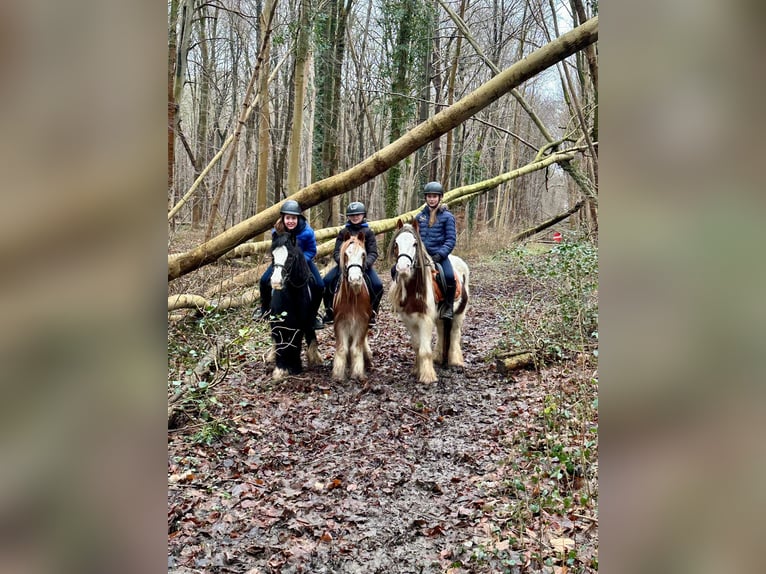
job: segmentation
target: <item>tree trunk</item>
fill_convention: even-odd
[[[447,105],[451,106],[454,101],[455,84],[456,80],[459,62],[461,55],[461,48],[463,36],[459,28],[456,33],[457,37],[456,42],[455,52],[448,80],[447,97]],[[444,168],[440,179],[442,184],[445,189],[449,189],[450,175],[454,144],[453,140],[454,136],[454,132],[450,130],[447,134],[446,150],[444,162]],[[465,12],[467,0],[461,0],[459,16],[463,19]]]
[[[312,206],[328,198],[350,190],[372,179],[420,148],[482,110],[527,80],[560,61],[598,40],[598,18],[596,17],[537,50],[521,61],[514,64],[448,108],[411,130],[400,138],[345,172],[313,183],[292,196],[305,208]],[[168,258],[168,279],[172,280],[216,260],[226,252],[269,228],[278,217],[280,204],[275,204],[254,217],[239,223],[218,236],[187,252]]]
[[[175,132],[177,105],[174,96],[174,82],[177,59],[177,35],[179,0],[171,0],[168,29],[168,58],[167,81],[168,103],[168,140],[167,144],[168,156],[167,160],[168,176],[167,188],[168,192],[168,210],[175,203],[174,186],[175,142]],[[170,223],[174,227],[175,220]]]
[[[260,46],[258,59],[247,89],[243,103],[243,108],[235,128],[233,136],[233,144],[231,149],[218,186],[215,196],[211,205],[210,216],[206,233],[206,241],[212,231],[217,215],[219,203],[224,190],[230,169],[237,151],[237,146],[243,125],[247,117],[251,110],[250,99],[253,95],[254,86],[259,76],[260,68],[263,64],[263,55],[266,48],[270,41],[271,27],[272,20],[269,20],[267,29]],[[273,10],[270,15],[273,19]]]
[[[304,115],[303,111],[305,98],[305,85],[308,59],[310,36],[309,37],[310,25],[309,15],[312,9],[311,0],[302,0],[300,6],[299,26],[296,49],[296,57],[294,79],[293,117],[288,158],[287,183],[287,196],[291,195],[297,192],[299,188],[299,177],[300,173],[303,119]]]
[[[200,8],[200,16],[197,21],[200,53],[201,57],[201,72],[199,80],[199,91],[197,133],[197,147],[193,161],[195,179],[200,175],[202,167],[206,165],[208,160],[209,138],[210,83],[210,78],[212,73],[208,41],[209,35],[206,30],[208,20],[207,16],[208,6],[203,4]],[[198,229],[203,217],[203,199],[207,194],[206,187],[203,183],[202,193],[195,195],[192,204],[192,229]]]
[[[260,105],[258,127],[258,160],[256,184],[257,194],[256,211],[262,211],[267,207],[268,203],[267,193],[268,189],[268,169],[270,153],[270,125],[269,87],[270,49],[270,42],[266,42],[263,47],[261,70],[259,74],[259,91]],[[268,37],[274,9],[274,0],[267,0],[260,21],[261,37]]]

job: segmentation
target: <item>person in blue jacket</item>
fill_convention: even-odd
[[[348,231],[353,237],[362,231],[365,237],[366,263],[365,275],[368,277],[372,293],[371,299],[373,314],[369,324],[374,326],[383,293],[383,284],[373,267],[378,258],[378,252],[377,243],[374,231],[370,227],[366,220],[366,207],[362,202],[354,201],[347,206],[346,215],[348,220],[337,236],[333,255],[336,264],[327,274],[324,278],[324,305],[326,310],[324,318],[324,324],[330,324],[334,322],[333,299],[338,283],[339,275],[340,251],[344,241],[345,232]]]
[[[455,218],[446,205],[440,203],[444,192],[442,185],[438,182],[433,181],[426,184],[423,189],[426,205],[423,210],[414,218],[418,221],[420,237],[426,250],[435,262],[441,265],[446,283],[446,291],[440,310],[440,318],[445,319],[453,319],[453,306],[456,286],[454,272],[448,257],[455,247],[457,239]]]
[[[315,280],[309,283],[311,287],[312,305],[315,314],[314,329],[324,329],[324,324],[316,314],[321,303],[324,283],[320,273],[313,259],[317,253],[317,248],[315,232],[305,218],[297,201],[293,200],[287,200],[280,209],[280,217],[272,231],[272,235],[280,232],[287,231],[296,237],[297,244],[301,249]],[[270,283],[274,268],[272,263],[266,270],[259,280],[261,303],[261,308],[257,318],[268,318],[270,313],[272,292]]]

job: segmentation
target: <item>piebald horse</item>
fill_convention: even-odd
[[[412,224],[403,224],[400,219],[390,250],[395,259],[396,278],[389,292],[389,299],[393,309],[403,321],[410,334],[412,347],[416,356],[414,372],[420,383],[434,383],[437,379],[434,367],[434,357],[442,364],[448,366],[463,366],[464,362],[461,346],[461,333],[469,298],[469,268],[462,259],[454,255],[449,256],[456,278],[461,284],[461,293],[455,297],[453,320],[443,320],[438,317],[433,278],[434,263],[421,242],[417,220]],[[432,337],[434,326],[437,330],[436,348],[432,352]]]
[[[272,377],[275,381],[283,380],[287,375],[302,373],[301,354],[302,342],[305,337],[307,348],[307,358],[310,366],[319,365],[322,361],[318,350],[317,339],[313,324],[314,317],[311,311],[311,296],[308,283],[313,280],[313,276],[301,249],[296,243],[295,236],[289,233],[281,233],[275,235],[272,241],[271,250],[273,261],[273,273],[271,279],[272,297],[270,319],[272,341],[274,346],[272,352],[276,364]]]
[[[346,235],[340,250],[340,260],[339,264],[340,276],[338,287],[333,300],[334,318],[334,329],[336,344],[332,376],[334,380],[341,381],[345,378],[347,366],[349,371],[349,378],[365,380],[365,360],[369,365],[373,359],[367,338],[372,310],[370,290],[364,275],[366,262],[365,235],[360,231],[356,236]]]

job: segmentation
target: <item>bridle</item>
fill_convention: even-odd
[[[404,257],[408,259],[409,259],[410,265],[414,268],[418,267],[417,266],[415,260],[409,254],[405,253],[402,253],[397,256],[397,264],[399,260],[400,259]]]
[[[363,251],[362,256],[362,263],[355,263],[357,262],[348,263],[348,253],[347,255],[348,248],[352,245],[348,245],[344,250],[342,255],[345,260],[343,267],[343,276],[348,277],[351,269],[358,268],[363,277],[365,273],[366,251]]]
[[[307,273],[305,280],[299,284],[295,283],[292,279],[292,271],[298,256],[302,256],[301,254],[291,253],[288,247],[288,253],[284,263],[271,262],[274,270],[282,268],[283,272],[283,284],[296,288],[302,288],[310,281],[311,273]]]
[[[424,261],[426,267],[431,265],[427,258],[423,257],[417,257],[418,251],[420,250],[424,251],[424,249],[419,238],[411,230],[403,230],[399,233],[412,235],[415,249],[415,258],[407,253],[399,253],[396,258],[396,265],[402,257],[409,260],[410,266],[414,269],[420,269],[421,267],[420,261]],[[394,241],[396,241],[395,237]]]

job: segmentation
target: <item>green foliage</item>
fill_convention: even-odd
[[[587,353],[597,358],[598,328],[598,254],[597,247],[588,241],[568,241],[557,245],[542,254],[536,253],[522,245],[505,252],[503,256],[512,264],[511,273],[518,274],[525,287],[515,293],[504,308],[504,319],[508,326],[509,336],[507,343],[510,348],[537,351],[540,356],[556,359],[570,358],[573,353]]]
[[[193,442],[203,444],[210,446],[224,436],[229,433],[230,427],[218,420],[214,419],[205,424],[200,431],[195,434],[192,438]]]
[[[228,432],[228,426],[218,420],[223,407],[215,393],[215,386],[223,380],[231,369],[235,370],[244,363],[262,355],[271,345],[268,324],[262,321],[252,322],[252,309],[248,308],[219,312],[214,311],[170,325],[168,333],[168,396],[175,396],[175,406],[188,417],[201,421],[202,428],[193,438],[194,442],[210,444]],[[207,355],[206,361],[200,361]],[[212,356],[210,350],[216,351]],[[201,363],[205,368],[199,369]]]

